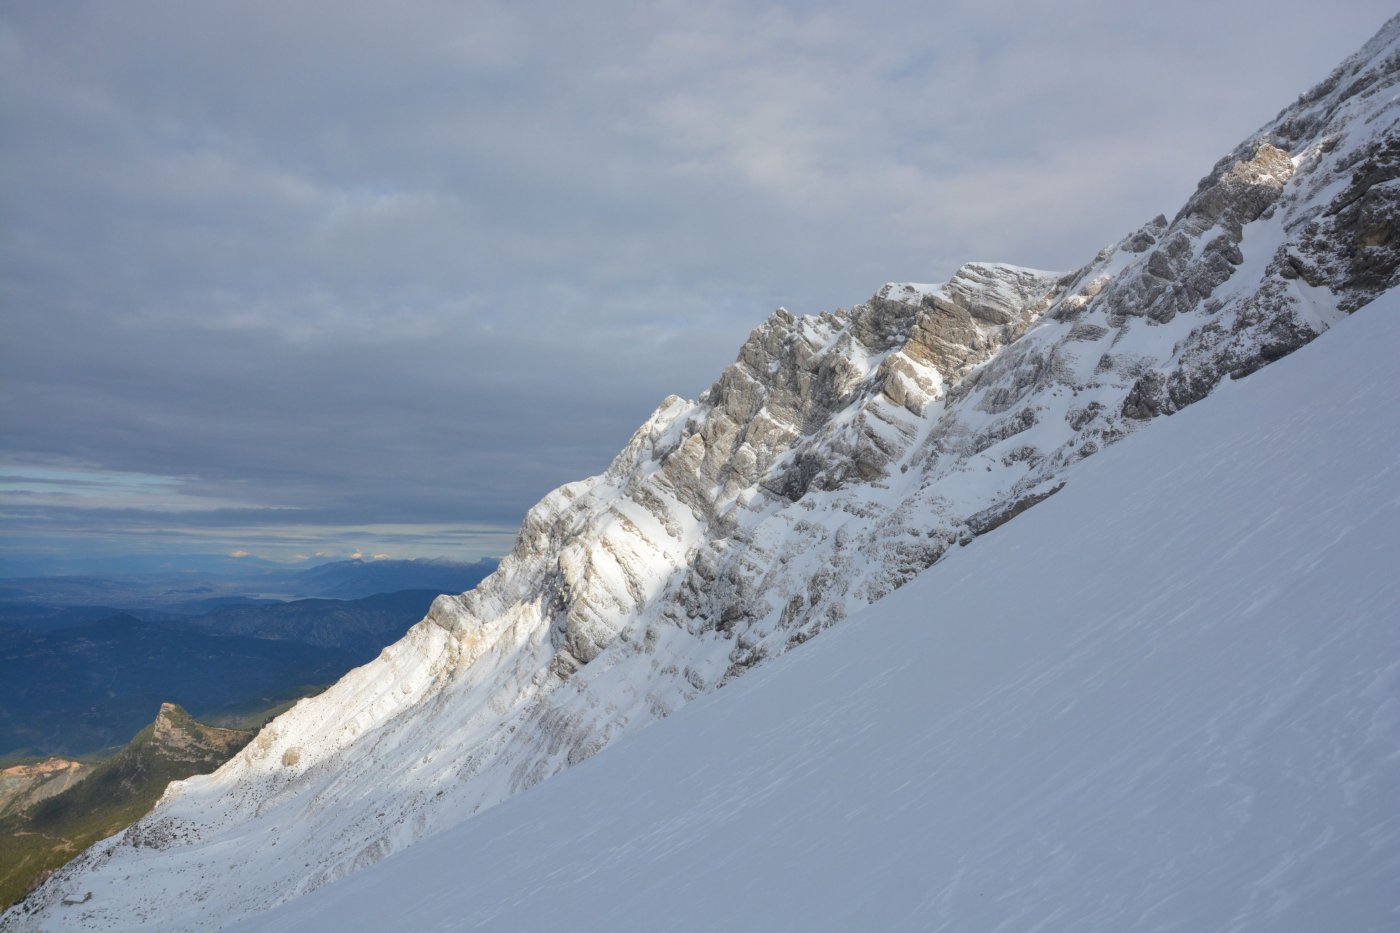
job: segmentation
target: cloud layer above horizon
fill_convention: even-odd
[[[0,559],[238,551],[279,560],[314,552],[474,557],[505,552],[524,510],[555,485],[598,472],[665,394],[697,395],[732,358],[746,333],[780,304],[803,314],[856,303],[890,280],[939,281],[968,259],[1070,269],[1159,212],[1173,212],[1215,160],[1361,45],[1393,10],[1379,3],[1282,3],[1054,4],[606,3],[7,4],[0,23]]]

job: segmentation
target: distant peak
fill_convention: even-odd
[[[200,756],[216,750],[220,752],[240,747],[252,736],[250,732],[207,725],[197,720],[180,705],[170,702],[163,702],[153,724],[153,738],[167,753],[182,757]]]

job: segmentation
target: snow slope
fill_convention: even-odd
[[[1400,301],[1379,301],[1293,356],[1103,453],[1076,472],[1063,491],[1015,521],[955,552],[913,583],[835,629],[593,759],[449,831],[246,924],[255,930],[520,929],[1135,929],[1381,930],[1400,925],[1400,385]]]

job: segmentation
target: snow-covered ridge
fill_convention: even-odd
[[[1391,930],[1400,907],[1400,755],[1400,581],[1392,571],[1400,527],[1400,380],[1374,378],[1391,367],[1400,338],[1400,296],[1389,296],[1294,355],[1086,462],[1061,494],[1004,529],[956,550],[928,573],[809,644],[545,784],[355,875],[241,924],[259,933],[357,929],[586,930],[1240,930]]]
[[[299,703],[217,774],[174,786],[155,813],[122,835],[93,848],[3,922],[18,929],[62,922],[117,928],[157,917],[169,928],[228,923],[334,880],[514,795],[802,642],[912,580],[953,548],[1000,525],[1075,479],[1073,465],[1141,426],[1203,398],[1225,377],[1241,377],[1301,346],[1396,284],[1400,262],[1400,106],[1396,102],[1400,17],[1338,71],[1220,162],[1172,222],[1161,216],[1065,276],[1001,264],[970,263],[940,286],[887,286],[855,308],[800,318],[781,310],[756,329],[715,384],[695,402],[668,397],[602,475],[559,488],[530,510],[510,558],[475,591],[441,598],[403,640],[320,696]],[[79,913],[52,914],[59,897],[77,885],[101,893]]]

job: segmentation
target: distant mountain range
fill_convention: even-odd
[[[239,577],[268,570],[286,569],[287,564],[249,556],[237,558],[225,554],[133,555],[94,557],[65,557],[61,556],[21,557],[8,556],[0,557],[0,579],[48,576],[81,576],[126,577],[138,575],[204,574],[226,577]]]
[[[7,576],[0,579],[0,624],[21,624],[17,618],[34,615],[33,605],[60,607],[97,607],[126,611],[142,610],[143,619],[153,611],[188,615],[201,614],[231,602],[246,603],[271,595],[281,598],[312,597],[355,599],[379,593],[409,590],[428,590],[454,594],[467,591],[495,570],[499,562],[491,557],[470,563],[435,559],[338,561],[292,570],[283,565],[257,568],[234,576],[195,570],[124,575],[85,575]]]
[[[148,720],[152,706],[171,698],[206,718],[270,703],[332,681],[353,667],[368,662],[426,614],[438,590],[430,589],[378,594],[355,600],[312,599],[254,604],[231,604],[195,617],[151,612],[146,618],[89,607],[60,608],[36,604],[25,628],[0,624],[0,756],[88,753],[117,744]],[[104,611],[109,614],[90,621],[85,616]]]
[[[151,710],[171,698],[205,715],[244,704],[252,698],[271,697],[296,686],[326,683],[368,659],[365,652],[210,632],[187,624],[144,621],[124,614],[81,626],[44,633],[0,628],[0,755],[83,754],[119,744],[149,720]]]
[[[375,594],[404,590],[434,590],[440,593],[458,594],[470,590],[496,569],[500,561],[493,558],[486,558],[473,563],[464,563],[431,559],[403,560],[351,560],[328,563],[282,576],[276,573],[269,575],[269,579],[285,579],[286,592],[307,596],[315,596],[339,599],[357,599]]]
[[[367,662],[425,616],[436,595],[468,591],[495,569],[496,560],[468,563],[437,560],[338,561],[304,569],[265,571],[234,581],[193,573],[116,578],[69,576],[8,579],[0,583],[0,760],[20,755],[85,754],[118,744],[148,721],[152,705],[172,699],[204,717],[227,716],[302,695]],[[311,598],[276,599],[265,593]]]
[[[0,581],[41,577],[94,577],[111,579],[208,577],[229,581],[241,581],[263,577],[289,577],[326,567],[357,565],[376,565],[382,570],[395,567],[425,568],[432,567],[449,571],[480,564],[494,567],[496,561],[489,557],[477,562],[458,561],[447,558],[420,558],[365,560],[358,558],[340,560],[291,563],[268,560],[251,556],[235,557],[220,554],[138,555],[93,558],[81,557],[42,557],[28,558],[0,557]]]

